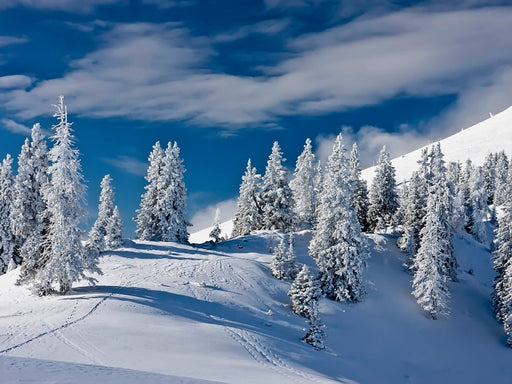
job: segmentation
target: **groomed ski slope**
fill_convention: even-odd
[[[380,383],[454,383],[507,382],[512,376],[512,350],[506,346],[504,333],[492,314],[489,298],[493,276],[489,251],[467,236],[457,237],[455,247],[460,266],[458,283],[450,283],[452,312],[449,318],[433,321],[423,316],[410,293],[410,275],[402,268],[403,256],[390,235],[369,235],[371,254],[368,271],[369,285],[368,296],[364,302],[352,305],[321,299],[321,316],[326,325],[326,351],[317,351],[301,341],[306,323],[290,311],[287,294],[291,282],[274,280],[269,271],[270,249],[284,235],[272,232],[261,232],[212,246],[208,245],[187,246],[170,243],[127,241],[122,249],[107,253],[101,259],[102,275],[94,288],[79,283],[69,295],[38,298],[31,295],[27,288],[14,286],[16,270],[0,277],[0,373],[2,383],[142,383],[326,383],[341,382]],[[299,263],[314,264],[306,252],[311,233],[303,232],[296,235],[295,248]]]

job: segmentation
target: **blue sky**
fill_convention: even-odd
[[[88,192],[89,225],[95,218],[100,180],[105,173],[111,173],[128,236],[133,235],[133,218],[145,184],[143,177],[148,154],[154,142],[178,141],[187,170],[189,216],[197,229],[213,220],[216,205],[224,216],[230,216],[248,157],[262,173],[273,141],[279,140],[291,169],[308,136],[312,139],[319,156],[324,159],[334,136],[343,128],[347,141],[359,141],[364,165],[370,165],[384,143],[395,156],[479,121],[512,105],[512,2],[467,0],[406,2],[394,1],[265,0],[261,1],[200,0],[0,0],[0,158],[9,153],[16,157],[31,125],[39,121],[46,130],[54,123],[51,107],[63,93],[81,153]]]

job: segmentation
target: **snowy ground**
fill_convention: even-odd
[[[440,142],[445,161],[449,162],[451,161],[464,163],[469,157],[474,164],[479,166],[483,164],[486,156],[491,152],[495,153],[504,150],[509,157],[512,153],[512,106],[502,112],[493,116],[486,120],[439,141]],[[418,166],[417,162],[420,158],[423,147],[392,160],[392,164],[396,169],[396,179],[397,183],[401,183],[405,180],[409,179],[412,173]],[[370,183],[373,179],[375,172],[375,167],[366,168],[362,173],[362,177]],[[425,146],[430,148],[432,144]]]
[[[269,273],[270,248],[277,244],[280,234],[265,232],[217,244],[189,246],[166,243],[127,241],[123,249],[105,254],[100,264],[104,272],[95,288],[78,284],[70,295],[40,298],[33,296],[26,288],[14,286],[16,270],[0,277],[0,383],[142,383],[197,383],[212,382],[235,383],[328,383],[332,382],[401,383],[505,382],[512,377],[512,350],[506,347],[504,332],[492,315],[489,298],[493,276],[489,251],[468,237],[456,238],[456,252],[460,263],[459,282],[450,284],[452,313],[449,318],[434,321],[424,318],[410,294],[410,277],[402,267],[403,258],[390,235],[371,235],[372,253],[368,273],[370,284],[367,301],[356,305],[348,305],[322,299],[321,315],[327,326],[327,351],[316,351],[301,341],[305,325],[303,320],[291,312],[286,293],[291,283],[275,280]],[[306,253],[310,234],[306,232],[296,236],[296,251],[299,262],[314,265]]]

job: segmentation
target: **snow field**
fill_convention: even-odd
[[[319,313],[326,326],[326,351],[318,352],[300,340],[306,329],[306,322],[291,311],[286,293],[291,282],[275,280],[269,272],[270,250],[284,235],[272,232],[261,232],[231,240],[212,247],[206,244],[194,247],[169,243],[136,242],[127,241],[121,250],[105,253],[100,264],[104,273],[96,287],[77,285],[69,295],[39,298],[32,295],[23,287],[15,287],[16,270],[0,277],[0,371],[14,384],[36,379],[40,369],[51,382],[65,382],[72,376],[80,383],[106,377],[113,382],[144,382],[198,383],[202,380],[230,383],[327,383],[331,382],[396,383],[502,382],[512,374],[511,353],[500,325],[493,317],[489,299],[493,274],[488,249],[475,243],[470,236],[458,236],[454,244],[460,265],[458,283],[451,283],[451,316],[435,321],[429,320],[421,312],[410,293],[412,276],[403,269],[403,255],[394,244],[396,239],[389,235],[369,235],[372,253],[368,271],[369,286],[367,298],[360,304],[348,305],[322,298]],[[302,232],[295,235],[295,249],[298,263],[306,263],[315,271],[314,262],[306,255],[311,232]]]

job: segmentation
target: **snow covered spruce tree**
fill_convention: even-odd
[[[216,208],[216,210],[214,220],[214,224],[212,229],[209,234],[209,237],[214,244],[219,242],[223,239],[221,238],[220,219],[220,212],[219,208]]]
[[[314,259],[320,270],[320,281],[324,293],[333,299],[344,302],[359,302],[364,296],[366,291],[363,276],[369,254],[366,241],[363,235],[354,209],[352,205],[352,186],[349,175],[349,163],[346,157],[341,134],[339,134],[336,139],[327,163],[324,178],[324,186],[319,199],[318,215],[316,229],[309,246],[309,254]]]
[[[368,211],[368,221],[369,229],[373,231],[377,230],[381,230],[392,224],[394,214],[398,208],[398,196],[396,191],[395,170],[391,163],[389,154],[384,146],[380,152],[375,174],[370,191],[370,205]]]
[[[423,227],[423,218],[422,214],[424,210],[421,206],[423,200],[422,185],[422,181],[417,171],[414,171],[410,179],[407,188],[407,194],[404,200],[404,213],[402,221],[403,233],[397,242],[400,249],[406,253],[411,258],[405,265],[410,268],[412,257],[417,251],[420,245],[419,235],[422,227]]]
[[[355,210],[359,222],[363,230],[367,230],[368,225],[367,218],[369,201],[368,200],[368,193],[367,182],[361,178],[361,170],[359,153],[358,148],[356,143],[354,143],[352,149],[350,156],[350,178],[353,184],[353,189],[352,204]]]
[[[457,281],[456,269],[458,265],[454,252],[453,243],[453,239],[455,232],[452,221],[453,211],[453,199],[454,191],[453,186],[447,177],[447,171],[439,142],[432,147],[431,163],[432,175],[432,182],[431,187],[436,195],[438,206],[441,235],[444,236],[443,248],[441,250],[441,254],[444,255],[443,265],[443,273],[453,281]]]
[[[161,232],[160,239],[163,241],[169,241],[183,243],[187,243],[189,235],[187,227],[191,224],[185,219],[186,207],[186,187],[184,181],[185,168],[182,160],[180,156],[180,149],[175,141],[172,145],[169,141],[165,153],[163,172],[159,185],[160,192],[156,207],[158,221]]]
[[[115,206],[113,211],[112,216],[108,221],[106,226],[105,245],[106,249],[116,249],[121,247],[122,243],[123,229],[121,217],[119,211],[118,206]]]
[[[14,235],[12,231],[9,216],[12,207],[13,191],[13,187],[14,179],[12,173],[12,157],[8,154],[0,165],[0,275],[6,273],[9,268],[13,268],[15,266],[13,257],[14,255]]]
[[[492,298],[494,311],[498,320],[502,322],[506,319],[506,317],[512,315],[511,307],[512,293],[512,271],[510,267],[512,264],[512,203],[509,198],[503,208],[503,215],[499,220],[499,225],[496,231],[496,239],[497,247],[493,261],[493,267],[496,274],[494,281]]]
[[[296,165],[294,173],[294,177],[290,183],[290,188],[292,189],[295,202],[294,210],[297,218],[297,224],[299,228],[312,229],[315,222],[315,212],[317,199],[316,192],[317,190],[316,183],[318,179],[317,170],[318,172],[315,156],[312,152],[311,140],[308,138],[304,146],[304,150],[297,159]]]
[[[484,163],[482,167],[484,187],[487,193],[488,198],[487,202],[489,205],[493,204],[495,187],[496,181],[496,171],[497,155],[494,153],[489,153],[486,157]]]
[[[309,268],[304,264],[302,268],[294,280],[288,293],[292,303],[292,310],[299,315],[308,318],[311,316],[311,308],[310,301],[319,299],[321,292],[310,273]]]
[[[60,292],[64,293],[70,290],[73,282],[83,279],[87,279],[93,284],[94,279],[85,277],[85,271],[101,273],[97,263],[97,258],[87,252],[80,239],[82,234],[79,224],[85,216],[84,202],[85,198],[85,187],[81,170],[78,150],[73,147],[73,137],[70,123],[67,116],[67,108],[64,103],[64,98],[60,95],[59,102],[55,107],[55,116],[59,122],[52,128],[56,131],[53,137],[54,145],[49,153],[51,164],[48,170],[50,177],[50,182],[43,190],[43,196],[46,203],[49,224],[42,255],[42,265],[36,276],[35,287],[40,295],[51,293],[54,284],[58,284]]]
[[[271,272],[274,277],[281,280],[286,279],[285,261],[286,259],[286,248],[285,243],[283,237],[277,246],[273,249],[271,262],[270,265]]]
[[[503,150],[496,155],[495,178],[494,192],[493,201],[495,205],[501,205],[505,203],[505,197],[507,194],[508,184],[509,162],[508,158]]]
[[[487,195],[484,186],[481,167],[474,167],[469,181],[470,185],[470,194],[471,214],[468,225],[469,231],[478,242],[485,244],[486,240],[486,231],[484,221],[486,219],[488,211],[489,211],[487,203]],[[506,193],[505,189],[502,193]]]
[[[140,205],[135,220],[137,224],[136,232],[140,240],[173,241],[187,243],[189,234],[187,228],[189,224],[185,217],[186,205],[186,187],[183,179],[185,170],[180,154],[180,150],[176,142],[169,142],[165,151],[161,147],[159,142],[156,142],[149,157],[149,165],[146,178],[149,184],[145,187],[146,191],[142,196]]]
[[[318,299],[314,299],[308,302],[308,310],[309,316],[307,317],[308,321],[308,331],[302,340],[314,347],[317,350],[321,350],[325,349],[324,343],[325,335],[323,328],[323,324],[320,319],[318,311]]]
[[[42,238],[48,224],[44,217],[46,207],[42,195],[42,189],[48,184],[48,168],[49,164],[47,144],[39,124],[35,124],[31,131],[31,142],[27,137],[18,157],[18,172],[14,181],[13,203],[10,215],[11,225],[15,238],[15,261],[17,265],[22,264],[20,279],[27,275],[33,275],[41,253]]]
[[[262,225],[262,229],[271,230],[279,230],[288,231],[292,229],[295,223],[294,204],[293,193],[289,185],[287,177],[287,171],[282,163],[287,159],[283,159],[281,149],[277,141],[273,145],[271,154],[270,154],[262,181],[260,196],[263,216]]]
[[[118,240],[114,241],[115,245],[111,242],[107,242],[107,238],[112,239],[119,237],[121,234],[121,229],[118,223],[111,223],[111,221],[115,221],[119,219],[119,217],[114,217],[114,190],[112,184],[112,180],[111,176],[107,174],[103,178],[100,184],[101,188],[98,210],[98,216],[89,234],[89,238],[86,247],[92,252],[102,252],[105,250],[114,249],[119,242]],[[109,233],[109,231],[114,231],[114,233]]]
[[[262,213],[259,201],[259,185],[261,177],[256,171],[256,168],[252,167],[250,158],[247,164],[246,172],[242,177],[242,182],[239,189],[239,195],[236,212],[233,224],[233,237],[249,234],[251,231],[261,229],[262,225]]]
[[[293,280],[297,276],[298,270],[296,263],[296,259],[295,254],[293,242],[294,242],[293,235],[293,233],[289,233],[289,242],[287,251],[285,257],[285,274],[287,279]]]
[[[137,225],[136,232],[140,240],[151,240],[157,238],[159,235],[158,221],[156,215],[156,207],[159,196],[159,183],[163,170],[164,152],[158,140],[153,146],[153,148],[148,158],[149,164],[145,178],[148,183],[145,187],[146,192],[141,197],[140,207],[137,211],[137,215],[134,219]]]
[[[413,287],[413,295],[421,307],[432,319],[436,319],[443,315],[448,314],[448,300],[449,294],[446,282],[448,277],[445,271],[445,260],[451,255],[445,254],[445,250],[449,248],[448,240],[445,235],[442,217],[444,213],[439,193],[435,189],[435,187],[431,187],[427,201],[427,207],[425,219],[425,224],[420,234],[422,241],[417,253],[414,258],[413,264],[411,268],[414,270]]]

